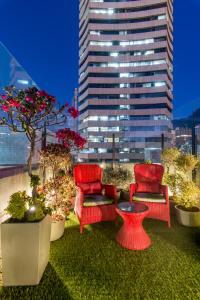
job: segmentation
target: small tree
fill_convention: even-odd
[[[43,91],[39,91],[36,87],[32,87],[24,90],[17,90],[13,87],[7,87],[4,94],[0,96],[0,106],[3,112],[4,112],[4,116],[0,118],[0,124],[8,126],[9,129],[14,132],[25,133],[30,143],[30,151],[29,156],[27,161],[29,177],[32,173],[32,160],[34,153],[36,142],[42,138],[38,136],[38,132],[42,133],[45,127],[50,127],[54,125],[59,125],[65,124],[67,118],[66,113],[66,109],[70,113],[73,118],[77,117],[78,113],[75,108],[71,107],[67,104],[61,106],[56,104],[56,98]]]
[[[170,166],[171,166],[175,167],[176,163],[176,161],[180,155],[181,154],[179,150],[178,149],[174,147],[175,148],[168,148],[163,151],[161,155],[161,159],[162,163],[166,166],[167,170],[167,173],[169,173]]]
[[[72,198],[75,193],[75,186],[72,173],[72,165],[73,167],[71,152],[72,148],[74,150],[82,149],[85,141],[79,134],[74,132],[69,129],[64,129],[58,131],[59,140],[63,144],[49,144],[41,153],[41,165],[44,167],[50,167],[52,171],[52,177],[44,185],[41,190],[46,195],[47,199],[47,204],[52,210],[52,217],[54,221],[57,221],[68,215],[70,209],[72,205]]]
[[[38,136],[38,132],[42,133],[46,127],[50,127],[54,125],[65,124],[68,112],[74,119],[78,116],[78,112],[75,108],[71,107],[67,104],[61,105],[57,104],[55,98],[44,91],[41,91],[34,87],[23,90],[17,90],[13,87],[7,87],[4,94],[0,96],[0,107],[4,115],[0,117],[0,124],[8,127],[11,131],[25,134],[30,142],[30,149],[29,156],[27,160],[28,171],[31,181],[32,193],[32,197],[28,197],[25,192],[19,192],[11,196],[7,211],[13,218],[14,216],[13,212],[18,208],[20,203],[22,209],[22,213],[17,215],[25,221],[32,221],[41,219],[47,211],[45,207],[45,199],[42,194],[39,195],[37,191],[37,187],[40,181],[37,175],[32,174],[32,163],[36,142],[42,139],[42,135]],[[21,204],[23,202],[27,210],[25,213]]]

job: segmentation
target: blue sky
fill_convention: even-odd
[[[0,24],[0,39],[15,56],[41,88],[45,89],[54,95],[61,101],[71,100],[74,89],[78,83],[78,0],[4,0],[0,0],[0,9],[1,13]],[[174,106],[174,116],[177,117],[187,116],[193,109],[200,107],[200,41],[199,36],[200,24],[199,20],[200,12],[200,0],[193,0],[187,1],[175,0],[174,3]]]

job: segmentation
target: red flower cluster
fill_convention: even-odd
[[[56,132],[56,136],[59,142],[61,142],[65,147],[66,148],[70,150],[75,149],[83,149],[84,146],[86,142],[86,139],[81,136],[80,135],[80,134],[76,132],[71,130],[68,128],[63,128],[65,129],[61,129]]]
[[[73,107],[69,107],[68,110],[68,111],[73,118],[77,118],[79,114],[78,110]]]
[[[55,97],[50,95],[43,90],[39,90],[35,87],[31,87],[27,89],[23,90],[17,90],[13,87],[8,87],[5,94],[0,96],[0,107],[4,112],[9,113],[16,113],[16,114],[20,113],[26,117],[33,117],[38,114],[45,114],[52,109],[56,101]],[[66,103],[62,108],[62,112],[64,109],[74,118],[78,117],[79,111],[73,107],[71,107]]]

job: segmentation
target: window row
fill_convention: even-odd
[[[150,10],[155,9],[165,8],[168,5],[165,3],[161,3],[159,4],[144,6],[128,8],[101,8],[93,8],[89,9],[89,13],[100,14],[107,14],[109,15],[121,13],[130,13],[134,12]]]
[[[86,91],[86,90],[94,88],[97,89],[107,89],[124,88],[158,88],[162,87],[167,86],[167,83],[164,81],[159,81],[155,82],[137,83],[118,83],[114,84],[108,83],[101,84],[91,83],[86,86],[79,94],[80,95],[84,94]],[[124,96],[121,97],[124,98]]]
[[[142,77],[155,76],[159,75],[163,75],[167,74],[167,70],[158,70],[156,71],[139,72],[121,73],[116,72],[110,73],[95,73],[91,72],[87,73],[87,76],[82,80],[80,84],[82,84],[89,78],[94,78],[92,77],[99,78],[129,78]]]
[[[170,118],[166,115],[126,115],[114,116],[110,115],[112,116],[89,116],[82,121],[84,123],[90,121],[97,121],[95,122],[102,121],[113,121],[136,120],[154,120],[158,121],[159,120],[163,120],[170,121]]]
[[[153,142],[157,143],[161,143],[162,139],[161,137],[115,137],[115,142],[118,143],[139,143],[137,142],[146,143],[153,143]],[[89,135],[87,139],[89,141],[87,142],[102,143],[112,143],[113,141],[113,137],[109,137],[97,136]],[[164,137],[164,140],[166,143],[170,141],[170,139],[166,137]]]
[[[107,110],[105,111],[112,110],[127,110],[134,109],[132,110],[150,109],[166,109],[170,112],[173,110],[166,104],[168,103],[159,103],[157,104],[143,104],[125,105],[89,105],[85,108],[80,111],[80,114],[82,114],[87,111],[90,110]]]

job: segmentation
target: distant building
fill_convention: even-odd
[[[196,133],[196,140],[197,150],[197,154],[200,154],[200,125],[198,125],[198,127],[197,125],[195,129]]]
[[[175,131],[175,146],[182,151],[186,153],[192,153],[192,129],[190,128],[176,128]]]
[[[4,126],[0,126],[0,165],[10,165],[25,164],[26,162],[29,151],[29,143],[25,135],[26,134],[15,133],[11,132],[8,128]],[[6,86],[13,85],[18,89],[24,89],[33,86],[37,86],[36,84],[30,76],[19,63],[4,45],[0,41],[0,91]],[[37,160],[37,155],[35,158],[35,163]]]
[[[173,0],[114,1],[92,0],[88,1],[80,0],[80,21],[79,25],[80,31],[80,38],[79,43],[80,47],[79,72],[79,130],[88,140],[88,147],[80,156],[80,160],[89,162],[104,161],[108,162],[112,161],[114,151],[116,160],[120,162],[135,162],[150,159],[154,161],[158,161],[161,151],[162,137],[163,133],[166,147],[170,145],[172,124],[171,122],[173,90],[172,80],[173,76]]]
[[[37,85],[33,79],[31,77],[20,64],[6,47],[0,42],[0,89],[4,88],[4,87],[9,85],[13,85],[18,89],[24,89],[31,86],[36,86],[37,88]]]

